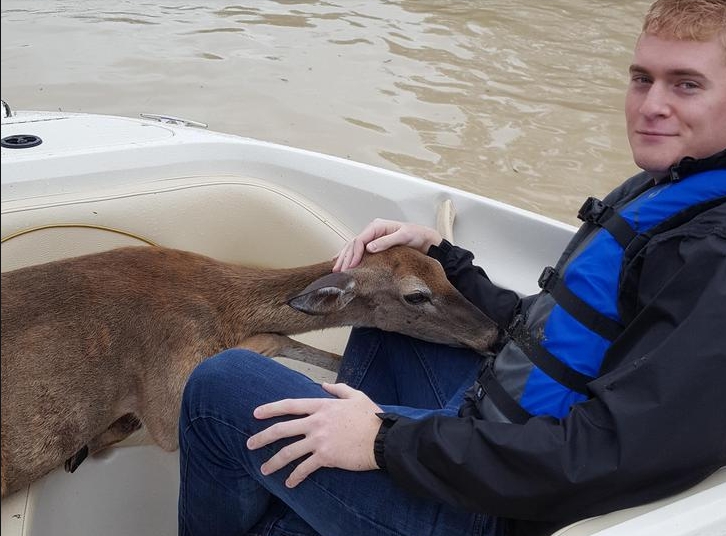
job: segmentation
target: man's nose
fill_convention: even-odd
[[[671,106],[669,100],[669,94],[664,84],[653,83],[648,90],[640,107],[640,113],[649,118],[669,115],[671,111]]]

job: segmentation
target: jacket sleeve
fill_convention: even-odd
[[[723,385],[726,373],[726,216],[719,223],[712,221],[681,236],[670,236],[642,261],[641,298],[648,299],[635,319],[609,351],[609,370],[589,384],[592,398],[574,406],[566,418],[535,417],[522,425],[491,422],[475,418],[435,417],[419,421],[399,417],[383,439],[385,466],[396,482],[411,491],[478,512],[518,519],[563,523],[582,518],[658,499],[691,486],[726,463],[726,398]]]
[[[441,244],[430,248],[428,254],[442,264],[449,280],[463,295],[503,329],[508,326],[519,303],[519,295],[514,291],[497,286],[491,281],[483,269],[473,264],[474,254],[463,248],[453,245],[444,239]]]

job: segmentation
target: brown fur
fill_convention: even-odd
[[[242,345],[249,337],[267,332],[287,335],[327,327],[347,325],[375,327],[484,351],[496,337],[497,327],[452,287],[437,261],[402,246],[365,258],[361,265],[345,273],[331,273],[332,262],[291,269],[266,270],[232,265],[193,253],[157,247],[131,247],[24,268],[2,274],[2,391],[1,474],[3,497],[68,461],[87,445],[91,453],[123,438],[142,422],[157,445],[169,451],[177,449],[177,423],[182,391],[189,374],[202,360],[225,349]],[[403,297],[420,292],[431,296],[422,303],[410,304]]]

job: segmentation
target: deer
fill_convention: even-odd
[[[1,372],[1,493],[4,498],[62,465],[72,473],[84,458],[120,441],[143,426],[152,441],[167,452],[178,449],[177,427],[183,389],[192,370],[204,360],[228,348],[247,347],[268,355],[285,355],[334,370],[338,356],[324,352],[316,353],[288,336],[313,330],[341,326],[373,327],[486,353],[500,334],[497,325],[455,289],[436,260],[409,247],[398,246],[377,254],[367,254],[356,268],[332,273],[333,260],[296,268],[269,269],[237,265],[192,252],[156,246],[129,246],[17,269],[2,274]]]

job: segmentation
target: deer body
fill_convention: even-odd
[[[189,252],[155,247],[130,247],[29,267],[2,274],[2,496],[10,493],[54,469],[87,445],[92,452],[119,440],[143,423],[154,442],[166,450],[176,450],[178,415],[183,388],[190,373],[203,360],[227,348],[244,345],[250,337],[266,333],[289,335],[322,328],[346,325],[376,327],[449,344],[486,350],[498,333],[494,324],[451,286],[437,262],[413,250],[401,247],[366,257],[358,267],[345,273],[331,273],[332,261],[299,268],[271,270],[237,266]]]

